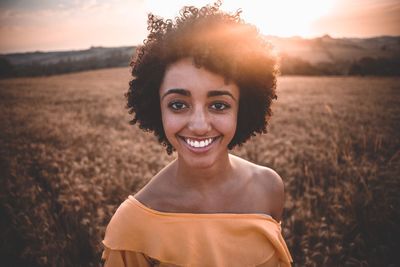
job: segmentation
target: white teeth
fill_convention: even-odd
[[[201,148],[205,147],[209,145],[213,142],[213,138],[211,138],[199,141],[197,140],[192,140],[188,138],[185,138],[186,143],[191,146],[197,148]]]

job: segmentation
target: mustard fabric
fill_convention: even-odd
[[[243,214],[223,213],[201,214],[160,212],[145,206],[130,195],[119,207],[107,227],[103,243],[105,247],[103,254],[103,258],[107,267],[133,266],[144,267],[151,266],[168,267],[173,266],[200,267],[251,267],[257,266],[268,267],[286,267],[291,266],[292,259],[281,233],[281,226],[272,217],[262,214]]]

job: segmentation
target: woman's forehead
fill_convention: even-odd
[[[225,77],[219,74],[210,71],[203,67],[196,67],[191,58],[185,58],[174,63],[169,66],[166,71],[164,77],[163,81],[160,88],[160,94],[163,94],[167,92],[167,90],[174,89],[184,89],[190,91],[218,91],[216,90],[228,91],[234,96],[238,97],[239,93],[236,84],[232,83],[226,83]]]
[[[214,85],[217,84],[227,84],[224,76],[218,73],[213,72],[202,66],[197,66],[194,62],[192,58],[183,58],[169,65],[166,70],[163,79],[163,83],[173,84],[174,83],[184,83],[193,84],[200,81],[203,85],[210,84]]]

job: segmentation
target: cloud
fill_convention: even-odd
[[[64,1],[56,1],[58,6],[56,8],[28,9],[0,9],[0,37],[2,40],[0,47],[0,52],[42,50],[59,50],[83,48],[87,48],[93,45],[100,46],[134,45],[140,43],[146,35],[146,17],[142,1],[113,0],[115,1],[70,1],[69,7],[63,6]]]

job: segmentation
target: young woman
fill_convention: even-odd
[[[271,48],[259,34],[255,27],[245,23],[240,18],[240,11],[232,15],[219,11],[219,3],[199,9],[192,7],[184,7],[175,21],[165,20],[149,15],[149,35],[132,62],[132,79],[127,95],[129,111],[135,115],[132,122],[144,130],[154,132],[169,154],[176,150],[177,158],[155,175],[145,187],[122,203],[108,225],[104,241],[104,252],[105,266],[241,266],[290,266],[291,256],[281,235],[280,223],[284,199],[284,190],[281,178],[272,169],[254,164],[228,153],[230,149],[243,143],[257,133],[266,132],[267,120],[271,113],[271,101],[276,98],[276,61]]]

